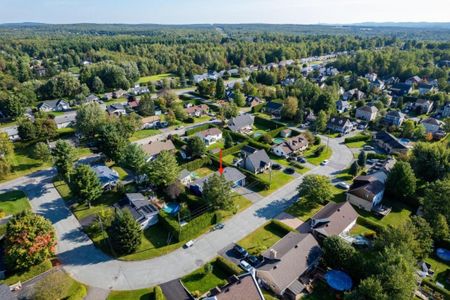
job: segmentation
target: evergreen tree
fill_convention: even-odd
[[[96,200],[102,195],[103,191],[100,181],[97,175],[93,169],[88,165],[83,164],[79,164],[75,169],[73,179],[73,184],[75,188],[75,191],[83,201],[87,203],[89,207],[91,207],[91,203]]]
[[[111,225],[108,229],[108,233],[113,249],[120,255],[129,254],[134,252],[140,245],[142,241],[142,237],[140,227],[131,214],[128,210],[126,210],[116,213],[115,217]]]
[[[165,187],[173,183],[177,180],[179,173],[179,167],[175,157],[171,152],[167,151],[163,151],[149,164],[147,173],[150,181],[154,184],[158,186]]]
[[[217,99],[223,99],[225,96],[225,87],[224,82],[222,78],[218,78],[216,82],[215,93],[216,100]]]
[[[223,137],[224,135],[224,146],[225,148],[229,148],[234,146],[234,142],[232,137],[230,133],[227,131],[225,131]]]
[[[388,193],[396,197],[398,197],[404,200],[414,196],[416,191],[416,178],[414,173],[409,163],[402,161],[397,161],[392,169],[388,175],[386,185],[386,189]]]
[[[214,173],[203,185],[202,197],[206,203],[211,203],[215,208],[220,209],[224,209],[228,210],[234,207],[233,197],[232,196],[231,183],[225,180],[225,178],[221,175]]]
[[[359,156],[358,154],[358,159],[357,161],[359,166],[361,167],[365,167],[366,163],[366,155],[364,151],[360,151]]]
[[[70,182],[70,177],[73,170],[73,165],[76,159],[75,148],[66,141],[58,140],[56,143],[55,147],[52,151],[52,155],[55,167],[60,175],[64,178]]]

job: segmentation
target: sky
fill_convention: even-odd
[[[286,24],[345,24],[363,22],[450,22],[450,0],[296,0],[0,0],[0,23],[22,22],[65,23],[126,23],[189,24],[212,23],[263,23]]]

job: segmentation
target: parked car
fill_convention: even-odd
[[[256,268],[257,267],[261,264],[261,260],[257,257],[253,255],[249,255],[248,257],[247,255],[246,261],[252,266]]]
[[[291,175],[295,173],[295,170],[292,168],[286,168],[284,171],[285,173]]]
[[[272,167],[273,170],[280,170],[282,168],[280,164],[273,164]]]
[[[234,245],[233,249],[241,258],[245,258],[249,255],[247,251],[247,250],[244,249],[244,248],[237,244],[235,244],[235,247]]]
[[[213,230],[219,230],[224,228],[224,224],[222,223],[218,223],[213,226]]]
[[[322,166],[326,166],[329,162],[329,160],[325,160],[321,162],[321,164]]]
[[[303,163],[306,163],[306,159],[303,157],[297,157],[296,161],[297,159],[297,162]]]
[[[348,190],[350,188],[349,184],[348,184],[344,182],[338,182],[337,184],[336,182],[336,187],[343,188],[341,189]]]
[[[369,145],[366,145],[362,148],[365,150],[369,151],[373,151],[374,149],[375,148]]]
[[[244,270],[248,272],[250,272],[254,269],[253,268],[247,261],[243,260],[241,260],[239,266]]]
[[[192,240],[190,240],[184,244],[184,248],[186,249],[192,247],[194,245],[194,241]]]

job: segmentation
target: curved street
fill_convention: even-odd
[[[51,220],[57,232],[58,242],[57,254],[67,272],[77,280],[87,285],[108,290],[133,290],[153,286],[179,278],[191,272],[216,256],[219,251],[231,243],[239,240],[282,212],[297,199],[296,188],[304,176],[296,178],[282,188],[268,196],[259,200],[247,209],[237,214],[225,222],[225,227],[221,230],[205,234],[195,240],[194,246],[188,249],[178,249],[166,255],[143,261],[123,261],[112,258],[97,249],[89,238],[82,230],[79,222],[71,212],[52,184],[52,179],[55,174],[55,169],[48,169],[0,185],[0,193],[15,189],[23,190],[28,196],[33,210]],[[353,154],[342,142],[344,138],[332,139],[322,136],[322,141],[330,146],[333,152],[328,166],[317,166],[305,174],[319,174],[331,176],[348,167],[353,159]]]

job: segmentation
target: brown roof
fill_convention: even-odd
[[[218,135],[222,133],[218,128],[214,127],[208,129],[197,133],[197,135],[201,136],[202,137],[206,137],[212,135]]]
[[[192,106],[185,109],[185,111],[189,114],[193,114],[198,111],[202,112],[202,113],[209,110],[208,106],[204,104],[199,105],[193,106]]]
[[[160,120],[160,116],[148,116],[150,117],[145,117],[141,119],[142,124],[152,123]]]
[[[356,211],[349,202],[336,203],[330,202],[312,217],[311,224],[312,229],[326,236],[338,235],[342,233],[347,227],[357,219],[358,215]]]
[[[373,176],[359,176],[355,178],[348,192],[349,193],[358,197],[366,200],[372,202],[374,197],[379,193],[383,191],[385,187],[383,183]]]
[[[270,249],[266,251],[263,255],[265,258],[265,262],[261,267],[257,269],[257,273],[263,273],[265,277],[270,278],[273,283],[276,284],[281,291],[285,290],[287,288],[311,267],[316,263],[322,252],[317,241],[312,234],[302,234],[295,232],[290,232]],[[276,258],[272,259],[270,258],[272,250],[276,252]]]
[[[251,300],[265,300],[255,278],[249,273],[237,277],[231,277],[230,283],[220,288],[215,288],[215,292],[211,293],[211,296],[215,296],[217,300],[236,300],[240,299]]]
[[[370,106],[367,105],[363,106],[357,109],[359,110],[367,112],[372,113],[378,112],[378,109],[374,106]]]
[[[156,141],[142,146],[142,148],[149,156],[153,156],[159,154],[162,150],[170,151],[175,149],[175,147],[171,140],[166,140],[168,141]]]
[[[290,138],[285,141],[280,145],[283,149],[286,154],[288,154],[296,151],[306,146],[308,146],[308,141],[305,136],[301,134],[302,135],[295,136]]]

